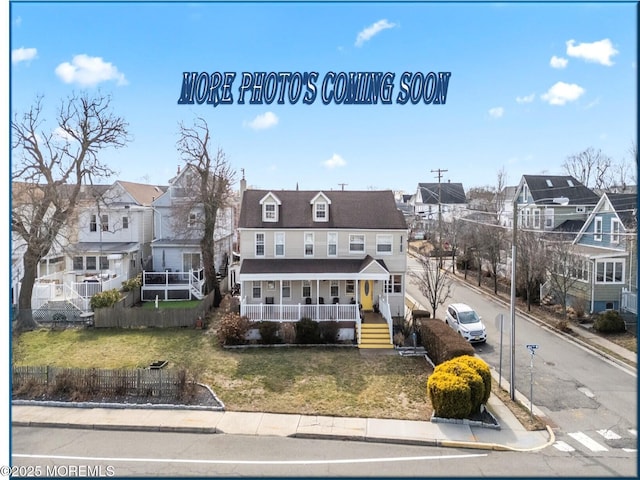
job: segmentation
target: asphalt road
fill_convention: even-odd
[[[589,458],[575,452],[569,453],[550,448],[533,453],[501,452],[464,449],[396,445],[362,442],[318,440],[215,434],[194,434],[30,428],[13,428],[13,462],[16,467],[67,476],[74,471],[101,472],[104,476],[187,477],[195,476],[218,477],[449,477],[502,477],[529,476],[552,477],[588,476],[601,477],[636,476],[634,464],[625,458],[619,458],[611,453]]]
[[[637,374],[630,369],[622,367],[554,332],[517,314],[516,318],[514,359],[516,389],[546,414],[561,443],[555,448],[586,448],[586,453],[617,451],[621,456],[637,460]],[[497,371],[502,371],[503,379],[510,380],[511,351],[510,344],[510,309],[497,303],[488,295],[479,292],[456,280],[451,297],[438,311],[438,318],[444,318],[444,310],[447,303],[458,302],[467,303],[477,310],[487,327],[488,339],[486,344],[475,345],[476,353]],[[409,279],[407,283],[407,292],[422,302],[426,301]],[[502,346],[499,325],[495,318],[500,314],[504,315]],[[535,344],[539,347],[532,356],[526,344]],[[418,268],[417,262],[410,258],[409,269]]]

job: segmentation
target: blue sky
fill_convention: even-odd
[[[207,120],[216,146],[222,147],[236,171],[244,168],[249,185],[266,188],[335,189],[345,182],[347,189],[387,188],[414,192],[418,182],[437,181],[432,169],[447,169],[443,181],[462,182],[465,188],[495,184],[498,169],[505,168],[509,183],[516,183],[522,174],[562,174],[562,160],[591,146],[619,161],[626,158],[637,131],[637,15],[634,3],[476,3],[266,3],[44,3],[12,2],[10,14],[11,88],[12,110],[22,113],[43,93],[50,121],[60,100],[77,91],[112,94],[114,112],[128,120],[132,140],[125,149],[104,152],[104,157],[124,180],[166,184],[181,163],[176,150],[178,123],[200,116]],[[399,92],[402,72],[451,72],[446,104],[366,105],[323,104],[318,97],[311,105],[300,103],[241,105],[236,100],[242,72],[318,72],[318,85],[328,72],[394,72],[394,98]],[[234,103],[225,105],[178,105],[184,71],[237,73],[232,88]]]

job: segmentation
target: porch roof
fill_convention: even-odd
[[[139,250],[139,243],[135,242],[79,242],[74,244],[72,248],[75,253],[97,253],[104,254],[127,253],[134,252]]]
[[[242,261],[239,276],[240,281],[281,279],[290,280],[310,280],[315,279],[348,280],[368,279],[377,280],[387,280],[389,276],[389,271],[383,260],[377,260],[368,255],[363,259],[246,259]]]

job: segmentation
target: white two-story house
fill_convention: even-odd
[[[241,289],[241,313],[253,320],[297,321],[304,317],[319,321],[336,320],[342,325],[341,336],[356,335],[362,312],[376,311],[382,315],[391,330],[392,316],[403,316],[408,231],[403,214],[397,207],[392,191],[332,191],[260,190],[249,189],[242,192],[241,208],[238,228],[240,263],[236,277]]]
[[[175,177],[170,180],[168,188],[152,201],[154,228],[154,238],[151,244],[152,263],[145,269],[143,278],[142,299],[148,301],[158,298],[160,300],[177,300],[200,299],[204,297],[204,273],[201,247],[200,243],[203,235],[203,206],[197,193],[199,181],[196,170],[188,165],[183,169],[178,171]],[[218,210],[214,234],[215,267],[217,272],[226,272],[232,250],[234,229],[233,205],[226,205]]]

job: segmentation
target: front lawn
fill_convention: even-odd
[[[22,334],[13,341],[13,359],[16,365],[46,365],[82,368],[130,368],[145,367],[157,360],[169,360],[168,368],[185,368],[194,373],[199,381],[210,386],[229,410],[407,419],[414,420],[430,420],[431,408],[426,391],[427,379],[432,370],[424,358],[363,352],[355,348],[257,348],[226,350],[219,347],[211,331],[187,329],[73,329],[53,331],[43,329]]]
[[[172,309],[193,308],[198,306],[201,302],[201,300],[177,300],[173,301],[158,301],[158,309]],[[155,301],[142,302],[142,308],[147,309],[155,309]]]

